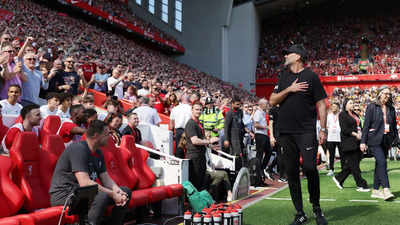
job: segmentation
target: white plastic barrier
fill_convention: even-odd
[[[189,175],[188,171],[189,164],[189,160],[177,158],[171,155],[167,154],[161,152],[144,146],[136,143],[136,147],[161,156],[159,160],[153,159],[149,157],[147,163],[154,172],[159,176],[155,185],[156,186],[160,186],[174,184],[182,184],[183,182],[188,180]],[[162,213],[168,215],[183,215],[183,198],[174,197],[176,198],[167,199],[162,201]]]
[[[142,137],[142,141],[144,142],[148,141],[152,143],[154,149],[160,150],[162,152],[169,155],[173,155],[173,133],[167,129],[149,124],[144,123],[140,123],[137,128],[141,131]]]

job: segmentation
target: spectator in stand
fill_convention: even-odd
[[[241,156],[243,153],[244,143],[243,143],[245,131],[243,121],[243,112],[240,108],[241,104],[241,99],[237,96],[232,97],[232,108],[227,112],[225,116],[224,133],[225,139],[224,144],[225,150],[229,150],[230,155]],[[243,164],[246,159],[242,158]]]
[[[142,87],[142,88],[138,90],[138,96],[140,96],[147,97],[150,93],[149,86],[147,85],[149,85],[148,81],[143,81],[141,85]]]
[[[126,100],[132,103],[134,107],[136,105],[138,97],[136,87],[133,85],[129,85],[127,89],[124,96],[124,100]]]
[[[166,104],[166,114],[169,115],[170,115],[171,112],[173,108],[174,108],[179,105],[179,102],[177,97],[175,93],[173,92],[168,92],[170,93],[165,96],[167,97]]]
[[[153,86],[151,90],[151,97],[155,98],[154,99],[154,103],[153,106],[157,111],[158,113],[165,114],[165,106],[164,108],[165,103],[164,99],[163,94],[160,93],[160,91],[159,87],[155,86]]]
[[[57,114],[60,118],[62,121],[68,119],[70,119],[71,115],[70,114],[70,108],[72,104],[72,100],[73,96],[69,93],[60,93],[59,96],[60,103],[59,108],[57,112]]]
[[[109,100],[105,102],[104,107],[108,111],[105,113],[103,113],[99,115],[99,120],[100,120],[104,121],[108,114],[113,113],[119,113],[119,102],[116,100]]]
[[[157,126],[160,124],[161,120],[156,110],[153,108],[149,106],[149,98],[145,97],[141,97],[140,100],[141,105],[132,111],[138,115],[140,123],[145,123]]]
[[[56,81],[56,85],[58,90],[64,92],[70,93],[74,95],[78,95],[78,89],[80,84],[84,82],[84,78],[82,80],[83,74],[82,72],[79,76],[78,74],[75,70],[74,66],[75,62],[75,58],[72,56],[68,56],[65,60],[64,62],[65,66],[64,71],[57,77],[55,77]]]
[[[81,137],[86,131],[86,130],[83,125],[87,123],[87,119],[85,116],[84,111],[84,107],[81,105],[74,105],[70,107],[70,115],[71,115],[70,119],[67,119],[63,121],[57,134],[63,138],[64,142],[65,145],[68,146],[73,143],[76,142],[80,141]]]
[[[58,93],[48,93],[47,96],[47,105],[43,105],[40,107],[40,111],[42,119],[45,119],[47,116],[52,115],[57,115],[58,111],[58,108],[60,104],[60,97]]]
[[[88,127],[91,122],[95,120],[97,120],[98,116],[97,111],[93,108],[88,108],[90,109],[85,109],[84,112],[85,118],[87,118],[87,120],[85,126],[86,127]]]
[[[179,158],[184,158],[184,153],[182,150],[182,148],[178,148],[181,138],[187,123],[192,117],[192,108],[189,104],[189,96],[184,94],[181,98],[181,102],[179,105],[172,109],[170,116],[170,121],[169,128],[174,134],[175,132],[175,143],[176,147],[175,156]]]
[[[35,63],[36,57],[33,53],[29,53],[24,56],[23,61],[22,71],[27,78],[27,80],[22,82],[22,90],[23,90],[21,99],[21,105],[25,106],[33,103],[38,104],[40,103],[39,96],[40,88],[47,89],[48,87],[48,82],[47,77],[43,77],[42,73],[35,69]]]
[[[123,135],[133,135],[135,139],[135,143],[142,144],[142,138],[140,130],[137,127],[139,123],[139,119],[137,114],[135,113],[132,113],[128,114],[128,122],[127,126],[123,129],[122,134]]]
[[[21,114],[20,113],[23,107],[18,102],[19,98],[21,95],[21,87],[15,84],[8,86],[8,95],[7,99],[4,99],[0,101],[0,104],[2,108],[2,114],[3,116],[8,115],[13,115],[17,116]]]
[[[59,89],[57,85],[58,81],[62,76],[63,72],[63,64],[61,60],[60,59],[56,59],[53,63],[53,67],[51,69],[49,73],[49,77],[51,77],[51,79],[49,79],[49,86],[47,91],[50,92],[63,92],[64,89],[62,88]]]
[[[95,76],[95,80],[94,89],[101,92],[106,93],[107,91],[107,80],[109,77],[109,75],[106,71],[105,65],[103,63],[99,62],[97,65],[96,70],[97,72],[93,75]]]
[[[7,98],[8,90],[8,86],[16,84],[14,85],[22,86],[22,81],[26,81],[26,77],[22,72],[21,74],[22,68],[22,62],[14,62],[15,51],[13,47],[11,45],[7,45],[2,48],[2,53],[0,61],[0,65],[2,69],[1,71],[1,75],[3,79],[3,82],[2,89],[0,92],[0,99],[5,99]]]
[[[26,131],[34,132],[38,137],[38,139],[40,139],[40,135],[38,125],[39,127],[41,119],[39,107],[38,105],[27,105],[29,106],[24,106],[21,111],[22,123],[17,123],[12,126],[8,131],[2,140],[2,145],[3,151],[7,154],[9,153],[9,149],[10,149],[18,133]]]
[[[115,145],[119,146],[121,142],[121,139],[122,135],[119,129],[121,127],[123,118],[122,119],[122,115],[118,113],[109,113],[105,119],[104,121],[107,125],[110,131],[110,135],[112,138],[115,144]]]
[[[82,105],[83,105],[85,109],[94,108],[95,108],[94,96],[92,95],[88,95],[84,97],[82,101]]]
[[[121,71],[117,68],[114,68],[112,72],[112,76],[107,79],[108,91],[109,92],[113,93],[113,96],[117,96],[119,100],[120,99],[123,99],[124,94],[123,93],[123,82],[122,82],[126,77],[126,75],[121,75]]]

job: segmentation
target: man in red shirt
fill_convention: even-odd
[[[9,150],[12,146],[12,144],[16,137],[18,133],[25,131],[26,131],[34,132],[38,137],[39,140],[40,136],[39,129],[38,127],[40,124],[41,119],[40,108],[38,105],[28,105],[21,109],[21,116],[23,120],[22,123],[17,123],[12,126],[8,131],[2,141],[2,146],[3,150],[7,155],[9,152]]]
[[[153,86],[151,93],[152,91],[151,97],[155,98],[154,99],[154,103],[153,106],[157,111],[159,113],[165,114],[164,99],[165,95],[161,94],[159,88],[155,86],[154,88]]]
[[[65,119],[61,125],[59,130],[57,134],[61,136],[63,139],[65,144],[68,145],[72,143],[73,142],[80,141],[81,137],[86,131],[85,127],[84,129],[84,123],[85,125],[87,119],[85,114],[83,105],[73,105],[70,109],[70,115],[71,115],[70,119]]]

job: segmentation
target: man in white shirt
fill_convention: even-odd
[[[177,106],[172,109],[170,116],[170,124],[169,128],[173,133],[175,128],[175,136],[176,148],[175,156],[179,158],[184,158],[184,152],[180,151],[178,151],[178,147],[181,137],[184,132],[185,127],[187,122],[192,118],[192,108],[189,104],[189,96],[184,94],[181,98],[181,103]]]
[[[48,116],[51,115],[57,115],[58,109],[60,102],[59,94],[57,93],[48,93],[47,98],[48,104],[46,105],[41,106],[40,109],[41,116],[43,120]]]
[[[142,85],[142,88],[138,90],[138,96],[142,96],[145,97],[149,95],[150,93],[149,86],[149,82],[147,81],[143,81],[141,85]]]
[[[20,115],[20,112],[22,108],[22,105],[18,103],[19,98],[21,95],[21,87],[18,85],[10,85],[8,89],[8,98],[0,101],[0,105],[2,106],[2,114],[3,116],[8,115],[13,115],[17,116]]]
[[[123,83],[122,81],[126,78],[126,74],[122,75],[121,76],[121,72],[118,68],[114,68],[112,72],[112,76],[107,79],[108,91],[108,92],[112,92],[113,88],[114,90],[114,96],[117,96],[119,100],[120,99],[123,99],[124,94],[123,93]]]
[[[336,148],[337,147],[339,151],[339,153],[341,152],[340,145],[341,147],[340,141],[341,143],[340,133],[341,131],[339,121],[339,108],[340,108],[338,103],[333,103],[330,108],[330,112],[327,116],[327,131],[328,131],[326,147],[329,152],[329,171],[327,175],[329,176],[333,176],[334,174],[334,164]]]
[[[269,139],[267,132],[268,126],[266,119],[266,114],[268,101],[264,98],[259,100],[257,109],[253,117],[255,133],[256,149],[256,157],[261,160],[261,168],[263,169],[265,177],[268,179],[273,179],[270,173],[271,171],[268,172],[267,165],[270,159],[272,151]]]
[[[146,123],[151,124],[157,126],[160,124],[161,120],[156,110],[153,108],[149,106],[149,98],[145,97],[142,97],[140,98],[141,106],[132,111],[137,114],[139,118],[140,123]]]

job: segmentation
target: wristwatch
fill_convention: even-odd
[[[325,128],[320,128],[320,132],[321,131],[325,133],[327,133],[327,129]]]

